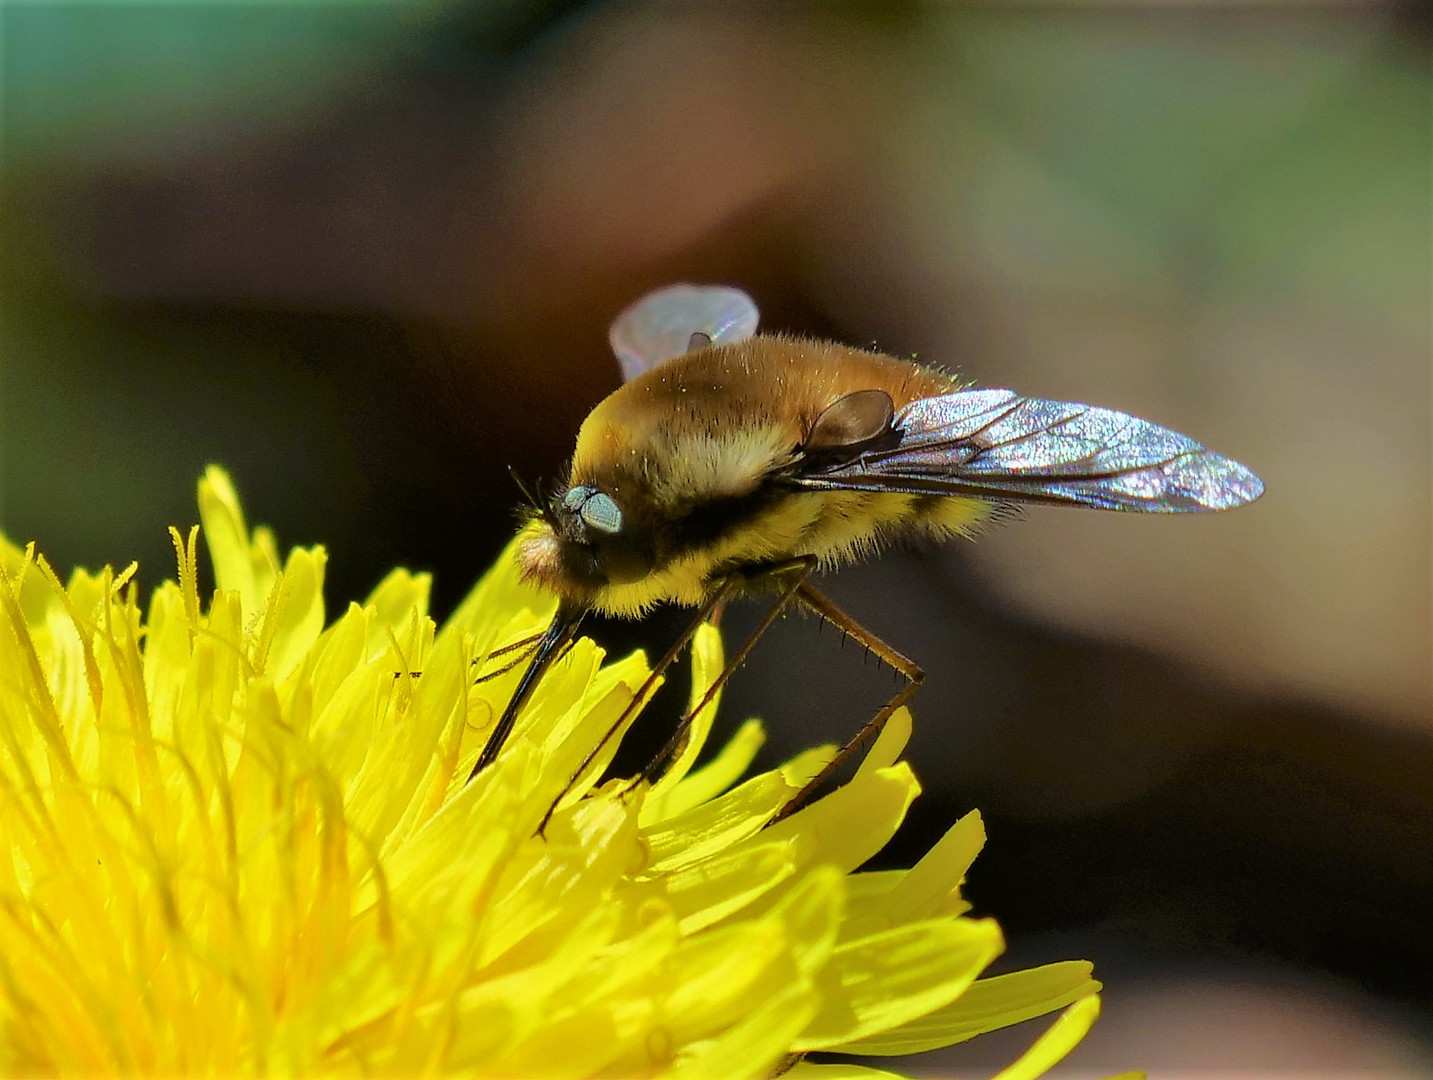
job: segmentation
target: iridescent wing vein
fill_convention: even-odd
[[[815,462],[789,479],[798,487],[822,490],[872,490],[1073,504],[1102,509],[1144,512],[1182,512],[1224,510],[1253,501],[1263,493],[1262,481],[1247,468],[1176,432],[1123,413],[1087,405],[1021,397],[1011,390],[973,390],[916,401],[897,412],[889,443],[842,462]]]

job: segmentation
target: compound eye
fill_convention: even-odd
[[[562,497],[561,504],[567,511],[577,512],[583,504],[593,493],[593,489],[583,486],[574,486]]]
[[[590,528],[609,535],[616,534],[622,529],[622,514],[614,500],[606,494],[598,492],[590,495],[581,506],[580,515],[584,523]]]

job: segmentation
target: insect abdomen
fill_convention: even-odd
[[[816,555],[824,565],[831,566],[872,554],[893,542],[924,537],[939,538],[967,531],[988,515],[989,504],[976,500],[876,492],[829,491],[819,493],[823,501],[820,512],[809,528],[800,553]]]

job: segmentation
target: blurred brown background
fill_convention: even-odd
[[[960,812],[981,806],[992,837],[969,886],[977,905],[1007,926],[1012,964],[1086,955],[1109,983],[1106,1018],[1067,1066],[1073,1077],[1142,1066],[1155,1075],[1433,1076],[1433,775],[1430,376],[1430,24],[1415,5],[971,6],[914,3],[720,4],[430,0],[400,4],[9,4],[0,9],[4,71],[0,526],[62,564],[140,561],[149,584],[171,573],[165,525],[194,521],[193,484],[206,461],[230,467],[252,512],[286,541],[329,544],[331,602],[359,596],[393,563],[436,571],[438,603],[451,606],[512,530],[510,464],[530,479],[556,476],[586,410],[617,384],[605,323],[644,289],[677,279],[739,283],[761,304],[766,327],[826,335],[946,365],[983,384],[1120,408],[1184,431],[1260,471],[1269,494],[1235,515],[1173,520],[1038,510],[972,544],[891,556],[827,582],[855,615],[927,667],[911,754],[927,790],[889,858],[909,862]],[[795,619],[778,627],[731,690],[726,723],[759,713],[773,729],[769,759],[852,732],[887,689],[887,676]],[[1010,1052],[994,1038],[904,1066],[960,1076],[990,1073]],[[662,614],[642,625],[600,627],[614,647],[663,643],[677,621]]]

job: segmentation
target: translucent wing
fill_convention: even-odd
[[[724,344],[751,337],[756,331],[759,315],[754,302],[743,292],[732,287],[677,284],[650,292],[624,310],[613,322],[609,331],[609,341],[620,362],[625,380],[630,380],[664,361],[686,353],[694,342],[693,335],[704,335],[713,344]]]
[[[888,440],[847,460],[823,463],[817,458],[790,481],[804,488],[873,490],[1075,504],[1101,509],[1149,512],[1219,511],[1251,502],[1263,493],[1263,482],[1250,470],[1175,432],[1120,412],[1091,406],[1021,397],[1010,390],[977,390],[919,400],[898,411]]]

